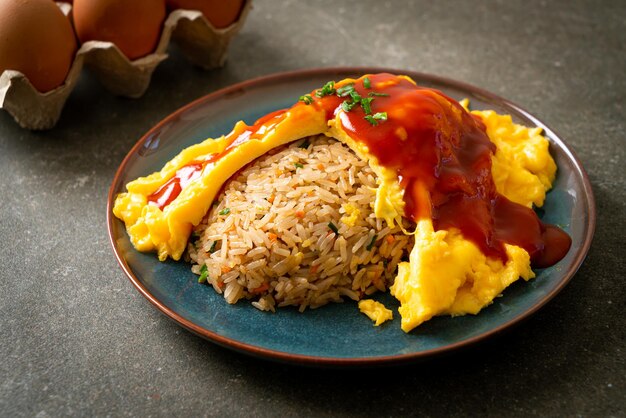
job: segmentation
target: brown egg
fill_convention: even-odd
[[[153,52],[157,45],[162,29],[162,25],[166,15],[165,0],[74,0],[73,16],[76,32],[81,43],[93,40],[113,42],[131,61]]]
[[[70,22],[54,2],[47,0],[0,0],[0,74],[5,70],[14,70],[22,72],[36,89],[42,92],[47,92],[63,84],[73,61],[77,46],[75,37]]]
[[[201,11],[206,18],[217,28],[224,28],[235,22],[239,17],[244,1],[245,0],[167,0],[167,4],[170,10],[181,9],[196,10]]]

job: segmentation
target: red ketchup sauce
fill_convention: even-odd
[[[361,106],[355,106],[348,112],[340,112],[336,96],[328,96],[317,100],[311,105],[322,106],[328,115],[336,115],[339,111],[339,118],[344,129],[354,140],[365,144],[381,165],[396,171],[404,188],[405,216],[413,221],[430,217],[436,230],[457,228],[465,238],[475,243],[485,255],[507,261],[504,243],[514,244],[523,248],[529,253],[534,267],[546,267],[554,264],[564,257],[571,244],[571,239],[565,232],[555,226],[542,223],[532,209],[510,201],[497,192],[491,173],[491,154],[495,152],[495,146],[489,139],[484,125],[479,117],[474,117],[462,108],[459,103],[436,90],[416,86],[408,80],[389,74],[368,75],[369,89],[364,86],[364,78],[357,80],[353,87],[363,99],[373,92],[389,96],[372,96],[371,113],[386,112],[387,120],[373,124],[365,118],[366,114]]]

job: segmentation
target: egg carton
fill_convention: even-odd
[[[185,10],[176,10],[170,13],[164,23],[160,39],[154,52],[131,62],[112,42],[90,41],[83,44],[78,50],[64,83],[51,91],[43,93],[34,88],[25,75],[17,71],[7,70],[0,75],[0,108],[5,109],[23,129],[42,130],[53,128],[60,117],[64,105],[75,85],[84,66],[88,68],[109,91],[117,95],[133,98],[140,98],[148,88],[153,73],[157,66],[169,56],[166,52],[171,39],[177,44],[185,57],[194,64],[205,69],[213,69],[223,66],[226,59],[228,45],[233,37],[239,32],[251,8],[251,0],[246,0],[238,20],[226,28],[217,29],[199,11]],[[62,11],[68,16],[72,6],[65,3],[58,3]]]

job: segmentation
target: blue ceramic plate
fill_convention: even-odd
[[[121,165],[114,179],[108,198],[108,225],[111,242],[119,263],[135,287],[163,313],[187,329],[220,345],[253,355],[290,362],[335,365],[360,365],[403,361],[426,357],[468,345],[499,332],[532,314],[558,293],[578,270],[589,248],[595,225],[595,209],[591,187],[583,168],[571,149],[551,130],[536,118],[517,106],[492,94],[459,82],[415,72],[375,68],[330,68],[279,74],[244,82],[218,91],[190,104],[171,115],[153,128],[134,146]],[[543,128],[551,143],[551,151],[559,167],[558,176],[541,212],[542,220],[562,226],[574,240],[569,254],[555,266],[537,271],[537,278],[527,283],[519,281],[505,291],[504,295],[476,316],[434,318],[408,334],[401,331],[397,311],[394,320],[375,328],[367,317],[359,313],[355,302],[349,301],[299,313],[294,309],[283,309],[274,314],[261,312],[245,302],[230,306],[208,286],[199,284],[185,262],[159,262],[154,254],[142,254],[133,249],[122,223],[111,214],[115,194],[122,192],[127,182],[158,170],[182,149],[204,139],[228,133],[239,119],[249,124],[269,112],[290,106],[303,94],[327,82],[374,72],[391,72],[408,74],[420,85],[437,88],[455,99],[469,98],[473,109],[492,109],[498,112],[511,114],[516,122]],[[390,295],[379,295],[379,299],[395,311],[398,305]]]

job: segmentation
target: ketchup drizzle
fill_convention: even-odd
[[[428,217],[432,218],[435,230],[458,228],[465,238],[475,243],[485,255],[507,261],[505,243],[520,246],[528,252],[534,267],[546,267],[554,264],[565,256],[571,244],[571,238],[559,228],[542,223],[532,209],[510,201],[497,192],[491,174],[491,154],[495,152],[495,146],[488,138],[485,127],[479,117],[473,117],[457,102],[437,90],[419,87],[404,78],[389,74],[368,75],[371,89],[364,88],[363,77],[353,85],[360,96],[367,97],[370,92],[383,93],[389,96],[377,96],[371,104],[371,113],[386,112],[388,120],[375,126],[366,120],[364,109],[355,106],[351,111],[340,113],[339,117],[345,131],[356,141],[364,143],[382,166],[395,170],[405,191],[405,216],[415,222]],[[329,107],[336,106],[335,101],[329,101]],[[422,198],[427,190],[430,199]]]

